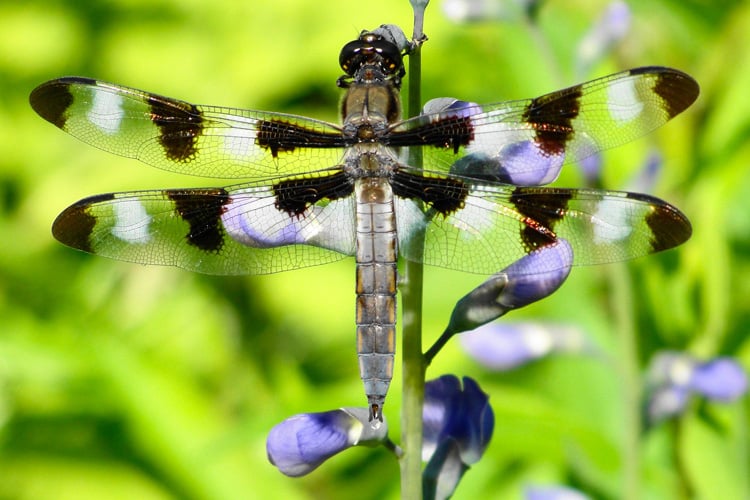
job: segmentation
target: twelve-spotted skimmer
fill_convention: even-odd
[[[338,81],[346,90],[341,110],[343,126],[289,114],[198,105],[88,78],[70,77],[49,81],[34,89],[29,100],[39,116],[93,146],[174,172],[221,178],[243,178],[246,182],[225,188],[171,189],[103,194],[83,199],[64,210],[53,224],[53,235],[64,244],[83,251],[132,262],[171,265],[209,274],[264,274],[331,262],[352,254],[356,260],[356,319],[359,360],[372,417],[379,419],[393,371],[398,256],[463,271],[491,274],[530,252],[564,236],[573,247],[575,265],[620,261],[671,248],[690,238],[691,227],[685,216],[668,203],[647,195],[601,190],[532,187],[553,182],[564,164],[629,141],[661,125],[688,107],[698,97],[698,84],[685,73],[659,66],[633,69],[532,99],[484,105],[450,99],[430,100],[421,116],[400,120],[399,87],[404,72],[401,49],[388,31],[374,30],[345,45],[339,59],[346,74]],[[421,148],[426,169],[412,167],[398,158],[397,147]],[[424,232],[424,248],[411,244],[415,234]]]

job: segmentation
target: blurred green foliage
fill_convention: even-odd
[[[407,0],[369,2],[290,0],[271,2],[174,0],[38,1],[0,3],[0,499],[91,498],[397,498],[399,466],[384,450],[352,449],[303,479],[284,478],[265,458],[265,434],[276,422],[295,413],[365,404],[354,351],[354,269],[352,261],[264,277],[206,277],[168,268],[143,267],[80,254],[54,242],[49,226],[59,210],[85,195],[118,190],[211,185],[218,182],[169,174],[95,150],[67,137],[36,116],[28,106],[28,92],[42,81],[67,74],[91,76],[196,102],[298,113],[336,121],[338,50],[362,30],[386,22],[412,26]],[[702,97],[687,113],[649,137],[605,154],[604,186],[620,190],[636,175],[651,148],[660,149],[666,162],[653,193],[679,206],[693,220],[694,237],[679,250],[627,264],[575,270],[559,293],[510,317],[581,326],[603,352],[599,357],[569,356],[546,360],[503,375],[487,373],[451,343],[428,371],[429,379],[445,373],[474,376],[490,394],[498,423],[488,453],[464,479],[456,498],[519,498],[524,484],[568,483],[598,498],[619,498],[638,489],[638,498],[749,498],[748,398],[729,406],[694,404],[683,418],[643,433],[636,422],[642,370],[654,352],[669,347],[702,356],[731,355],[750,368],[750,140],[750,4],[739,1],[633,0],[633,24],[627,37],[587,75],[574,75],[576,46],[607,3],[602,0],[549,1],[541,5],[537,26],[520,21],[451,25],[435,0],[427,12],[423,68],[424,98],[453,95],[479,103],[528,97],[629,67],[658,64],[681,68],[702,83]],[[425,337],[433,340],[444,327],[454,302],[485,278],[430,268],[426,270]],[[394,438],[398,437],[399,383],[396,379],[386,408]],[[557,185],[581,185],[581,177],[572,166]]]

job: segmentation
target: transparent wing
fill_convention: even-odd
[[[675,207],[657,198],[640,194],[612,191],[473,184],[461,208],[445,216],[428,205],[421,207],[411,199],[398,198],[400,250],[406,259],[423,260],[427,264],[474,273],[489,274],[497,272],[540,246],[554,242],[559,237],[565,238],[573,247],[575,265],[588,265],[627,260],[675,247],[690,238],[691,227],[687,218]],[[425,244],[423,257],[412,247],[412,238],[417,230],[425,230]]]
[[[394,125],[389,141],[392,146],[422,145],[425,170],[487,179],[519,185],[542,185],[553,181],[564,164],[580,160],[597,152],[626,143],[659,127],[684,110],[698,97],[698,84],[689,76],[674,69],[659,67],[644,67],[618,73],[531,99],[484,105],[450,99],[435,99],[426,105],[425,114]]]
[[[69,207],[58,216],[53,226],[53,235],[64,244],[91,253],[121,260],[146,264],[168,265],[208,274],[232,275],[239,274],[265,274],[332,262],[354,253],[354,209],[352,197],[312,204],[303,214],[290,214],[276,207],[276,197],[273,188],[261,183],[248,183],[229,188],[175,189],[105,194],[84,199]]]
[[[295,115],[209,106],[202,106],[114,84],[78,77],[69,77],[46,82],[35,89],[30,96],[31,105],[40,116],[75,137],[98,148],[121,156],[138,159],[157,168],[180,173],[206,177],[255,179],[320,170],[340,162],[345,146],[339,126]]]

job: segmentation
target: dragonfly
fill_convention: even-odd
[[[328,263],[353,255],[356,263],[356,330],[359,365],[372,420],[380,421],[394,366],[399,258],[471,273],[492,274],[529,253],[565,238],[573,249],[575,266],[626,260],[673,248],[691,237],[688,218],[671,204],[649,195],[605,190],[543,187],[557,178],[562,166],[635,139],[659,127],[691,105],[699,94],[698,84],[684,72],[664,67],[639,67],[529,99],[483,105],[451,98],[432,99],[417,117],[401,119],[400,90],[408,44],[386,26],[363,33],[343,47],[338,61],[345,74],[336,82],[344,90],[340,124],[290,114],[200,105],[86,77],[64,77],[41,84],[30,94],[30,104],[41,117],[71,135],[95,147],[172,172],[242,181],[227,187],[146,190],[95,195],[72,204],[58,216],[51,227],[55,239],[77,250],[135,263],[167,265],[214,275],[266,274]],[[424,167],[410,165],[399,155],[407,148],[419,148]]]

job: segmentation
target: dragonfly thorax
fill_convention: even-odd
[[[374,142],[379,140],[387,134],[390,124],[394,123],[400,119],[400,108],[397,89],[391,84],[386,82],[382,82],[378,84],[364,84],[354,83],[348,90],[342,104],[343,131],[345,136],[352,138],[356,142]]]

